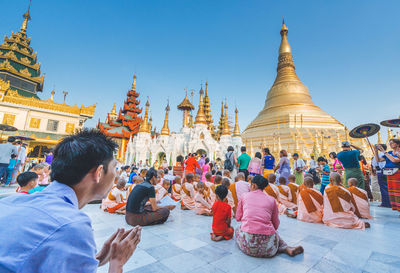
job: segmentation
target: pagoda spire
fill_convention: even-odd
[[[211,111],[210,104],[210,100],[208,94],[208,83],[206,80],[205,87],[204,105],[204,112],[205,114],[208,127],[209,130],[213,130],[213,123]]]
[[[26,11],[23,15],[24,20],[22,24],[20,32],[23,32],[21,33],[26,34],[27,26],[28,21],[31,19],[30,14],[30,10],[31,2],[30,0],[27,12]]]
[[[112,116],[113,115],[117,115],[116,108],[116,104],[115,102],[111,111]]]
[[[169,102],[168,100],[168,103],[165,109],[166,113],[165,111],[165,116],[163,128],[161,130],[161,135],[169,135],[170,131],[169,132],[168,118],[170,109]]]
[[[132,90],[134,90],[135,92],[136,88],[136,74],[134,74],[132,86]]]
[[[240,131],[238,123],[238,110],[236,106],[235,111],[235,125],[233,133],[233,137],[240,137]]]
[[[194,124],[207,124],[206,117],[204,113],[203,95],[204,93],[202,86],[201,85],[200,93],[200,97],[199,106],[197,114],[195,118],[195,120]]]
[[[225,103],[225,107],[224,105],[225,110],[224,115],[224,120],[223,124],[222,135],[230,135],[230,132],[228,124],[227,111],[228,107],[226,101]]]
[[[147,133],[149,132],[149,125],[148,120],[149,104],[150,106],[148,99],[147,99],[145,111],[145,114],[143,119],[140,125],[139,132],[140,134],[140,132]]]
[[[378,131],[378,142],[376,143],[381,144],[383,144],[383,141],[382,140],[380,131]]]

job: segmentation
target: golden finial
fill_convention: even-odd
[[[116,115],[117,114],[116,109],[116,104],[115,102],[111,111],[112,116],[113,115]]]
[[[169,100],[165,109],[166,113],[165,111],[165,117],[163,127],[161,130],[161,135],[169,135],[170,130],[169,132],[168,118],[170,109],[169,102]]]
[[[146,106],[145,110],[145,114],[143,119],[142,120],[139,128],[139,132],[143,132],[145,133],[149,132],[149,128],[148,117],[149,108],[150,104],[149,105],[149,100],[147,97],[147,101],[145,105]]]
[[[382,132],[378,131],[378,142],[376,143],[380,144],[384,144],[383,143],[381,136],[381,133]]]
[[[281,44],[279,49],[279,53],[280,55],[286,53],[291,53],[291,48],[287,39],[288,28],[287,27],[285,24],[284,20],[283,19],[282,27],[280,33],[282,38],[281,40]]]
[[[132,86],[132,90],[136,90],[136,74],[134,74]]]
[[[235,137],[240,137],[240,131],[238,123],[238,110],[236,107],[235,112],[235,125],[233,133],[234,138]]]
[[[282,21],[283,19],[282,24],[281,33],[280,31],[281,35],[286,34],[288,33],[288,29],[286,25],[285,24],[284,17],[282,17]]]
[[[228,124],[228,118],[227,111],[228,107],[226,101],[225,102],[225,107],[224,105],[225,110],[224,115],[224,119],[222,131],[222,135],[230,135],[230,132]]]
[[[50,100],[53,101],[54,101],[54,96],[55,92],[54,87],[52,91],[51,90],[51,95]]]
[[[204,104],[203,94],[204,92],[201,84],[200,94],[200,98],[198,110],[197,115],[196,115],[194,124],[207,124],[206,117],[204,111]]]
[[[27,27],[27,22],[31,19],[30,14],[30,10],[31,2],[30,0],[27,12],[26,11],[23,15],[24,20],[21,27],[21,32],[26,33]]]

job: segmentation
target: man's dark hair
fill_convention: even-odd
[[[150,182],[150,181],[154,176],[156,179],[158,174],[157,169],[156,171],[153,167],[151,168],[147,171],[147,172],[145,180],[149,182]]]
[[[323,162],[327,163],[327,160],[325,158],[320,156],[319,158],[318,156],[317,162]]]
[[[96,129],[82,129],[82,130],[72,135],[66,137],[54,148],[54,157],[51,166],[51,180],[56,181],[71,186],[79,183],[89,171],[103,164],[104,171],[106,174],[108,165],[114,157],[113,155],[118,146],[112,139],[106,136]]]
[[[8,138],[8,142],[12,143],[15,142],[16,138],[12,136],[11,136],[9,137]]]
[[[187,173],[186,176],[186,181],[189,182],[193,180],[194,178],[194,177],[193,173]]]
[[[223,185],[218,185],[220,186],[217,186],[215,190],[215,194],[221,199],[219,200],[224,200],[226,197],[228,193],[228,189],[227,187]]]
[[[241,152],[246,152],[246,147],[244,146],[241,147]]]
[[[233,153],[234,149],[233,146],[228,146],[227,150],[228,152],[232,151]]]
[[[169,169],[167,168],[164,169],[164,174],[167,175],[169,171]]]
[[[38,177],[38,176],[35,172],[29,171],[21,173],[17,177],[17,182],[20,187],[25,187],[29,182],[37,179]]]

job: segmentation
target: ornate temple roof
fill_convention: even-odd
[[[195,108],[191,102],[189,100],[187,96],[187,93],[184,99],[177,107],[177,109],[182,110],[191,110],[195,109]]]
[[[21,29],[18,33],[12,33],[10,37],[5,36],[4,41],[0,46],[0,71],[6,72],[31,83],[36,86],[36,91],[43,91],[44,74],[41,75],[40,67],[40,63],[37,63],[37,55],[30,46],[31,38],[26,36],[26,33],[28,22],[31,19],[28,7],[28,11],[23,16],[24,20],[22,24]],[[37,97],[35,92],[29,92],[17,87],[13,86],[13,89],[16,89],[20,95],[33,97]]]

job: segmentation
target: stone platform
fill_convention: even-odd
[[[372,227],[366,231],[337,229],[318,224],[305,223],[284,216],[280,216],[281,224],[279,230],[281,237],[290,245],[303,245],[305,253],[292,258],[284,254],[269,259],[263,258],[255,258],[244,255],[237,247],[234,240],[217,242],[210,241],[210,237],[212,217],[198,216],[191,211],[182,211],[178,208],[173,211],[168,221],[163,225],[144,227],[142,231],[142,239],[137,250],[124,268],[124,272],[141,272],[145,273],[156,272],[194,272],[198,273],[241,272],[251,272],[255,273],[268,272],[308,272],[312,273],[321,272],[368,272],[372,273],[381,272],[400,272],[400,253],[399,249],[400,241],[400,219],[397,213],[389,209],[379,207],[372,203],[371,212],[374,219],[370,221]],[[103,242],[119,227],[129,227],[124,220],[124,216],[109,214],[101,211],[98,205],[88,205],[83,209],[92,219],[96,243],[99,249]],[[100,267],[98,272],[107,272],[108,266]],[[236,221],[231,224],[236,227]]]

